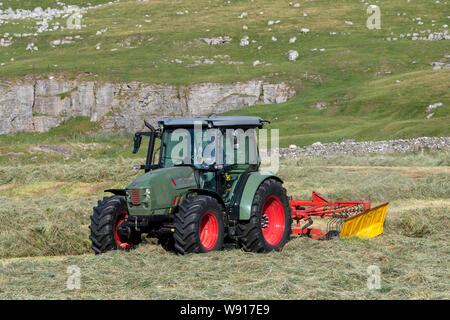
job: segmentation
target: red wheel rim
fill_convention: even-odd
[[[117,230],[120,224],[123,223],[128,216],[128,214],[126,211],[122,211],[117,218],[117,222],[114,229],[114,233],[116,242],[119,247],[123,249],[126,249],[130,247],[130,245],[127,241],[126,243],[126,239],[121,239],[118,234]]]
[[[267,198],[263,206],[261,223],[262,231],[264,237],[266,241],[269,245],[277,245],[282,238],[285,228],[285,218],[284,209],[282,204],[280,200],[275,196],[271,196]]]
[[[213,213],[207,211],[202,217],[200,225],[200,241],[203,247],[207,250],[212,249],[215,245],[217,241],[218,237],[218,223],[217,219]]]

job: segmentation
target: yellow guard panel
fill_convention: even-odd
[[[371,238],[379,235],[383,233],[383,227],[387,211],[388,206],[388,202],[387,202],[364,212],[345,219],[343,223],[342,229],[340,234],[340,238],[346,238],[354,236],[364,239]]]

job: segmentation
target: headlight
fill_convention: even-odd
[[[148,189],[145,189],[145,195],[147,200],[151,199],[150,198],[150,189],[146,188]]]

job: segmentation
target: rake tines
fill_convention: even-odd
[[[291,198],[289,203],[292,210],[292,219],[297,222],[297,227],[292,228],[293,234],[302,234],[317,239],[328,239],[335,236],[343,237],[343,234],[357,234],[363,236],[360,229],[363,227],[358,227],[358,221],[364,221],[364,232],[370,235],[380,234],[381,227],[379,227],[381,219],[384,222],[385,210],[381,208],[375,212],[371,209],[370,201],[342,201],[330,202],[313,191],[312,200],[300,200],[297,198],[293,199]],[[311,228],[312,220],[313,216],[323,218],[328,218],[326,229],[326,233],[317,228]],[[302,226],[301,221],[306,221]],[[373,227],[374,231],[368,228]],[[369,211],[374,213],[369,215]]]

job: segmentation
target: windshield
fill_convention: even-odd
[[[256,144],[256,138],[254,130],[248,130],[244,132],[243,130],[223,129],[212,129],[194,130],[194,128],[179,128],[175,129],[165,129],[162,136],[161,147],[161,167],[172,167],[176,165],[193,165],[199,168],[203,168],[215,165],[220,168],[224,166],[236,168],[248,169],[249,165],[258,166],[259,160]]]
[[[168,129],[164,131],[162,138],[161,163],[162,167],[171,167],[182,164],[199,164],[201,161],[202,136],[200,136],[195,139],[194,134],[194,128],[186,129],[179,129]],[[206,145],[205,141],[202,146]],[[200,135],[203,133],[199,131]]]

